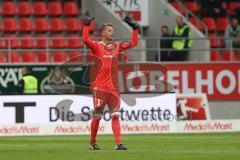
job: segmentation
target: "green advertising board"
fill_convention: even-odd
[[[31,75],[35,76],[38,80],[40,88],[41,94],[81,94],[89,92],[89,75],[87,71],[89,67],[85,66],[68,65],[63,66],[51,65],[31,65],[26,67],[28,67],[31,73]],[[22,78],[21,68],[24,66],[20,65],[0,65],[0,94],[4,95],[13,94],[18,94],[18,83]]]

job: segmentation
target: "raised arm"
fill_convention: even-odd
[[[138,45],[138,29],[133,29],[131,41],[125,41],[120,43],[120,52],[124,51],[125,50],[130,49]]]
[[[83,38],[82,36],[83,41],[86,45],[88,48],[93,49],[94,47],[94,41],[91,40],[89,35],[89,31],[91,22],[94,18],[95,17],[91,17],[89,13],[90,12],[87,12],[84,17],[84,21],[83,34]]]
[[[138,23],[134,21],[131,17],[127,16],[126,16],[124,20],[127,24],[133,28],[132,37],[131,42],[125,41],[126,42],[121,42],[120,45],[120,51],[123,51],[134,47],[138,45],[138,35],[139,27]]]
[[[82,38],[84,43],[85,43],[88,48],[93,49],[94,45],[94,41],[91,40],[89,34],[89,30],[90,26],[88,25],[84,25],[83,29],[83,33]]]

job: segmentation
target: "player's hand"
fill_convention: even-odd
[[[90,25],[92,20],[96,17],[92,17],[89,12],[86,12],[83,19],[84,19],[84,24],[86,25]]]
[[[134,29],[139,29],[140,27],[138,23],[134,20],[132,20],[134,19],[129,16],[127,16],[124,18],[124,22],[125,22]]]

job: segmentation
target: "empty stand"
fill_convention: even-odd
[[[68,16],[75,16],[79,15],[78,5],[77,2],[65,2],[64,5],[64,14]]]
[[[37,2],[33,2],[33,14],[36,16],[44,16],[48,14],[48,10],[47,7],[46,2],[42,2],[44,1],[40,2],[36,1]]]
[[[54,16],[59,16],[63,14],[63,12],[62,5],[60,1],[55,1],[51,2],[51,0],[48,4],[49,15]]]
[[[18,2],[18,15],[23,16],[27,16],[32,15],[33,11],[32,9],[31,2],[20,2],[22,1]]]
[[[17,9],[16,4],[15,2],[7,1],[3,1],[2,4],[2,14],[5,15],[9,15],[7,16],[11,15],[15,15],[17,13]]]
[[[64,52],[53,52],[52,55],[53,53],[52,57],[52,61],[55,62],[65,62],[67,59],[66,53]]]
[[[28,63],[35,62],[36,62],[36,60],[34,52],[23,52],[22,55],[22,62]]]

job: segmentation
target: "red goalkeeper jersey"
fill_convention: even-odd
[[[95,58],[95,70],[97,75],[91,84],[91,87],[103,87],[109,89],[118,89],[118,55],[122,52],[135,46],[138,44],[138,30],[133,30],[132,38],[131,42],[126,41],[120,42],[114,42],[110,44],[105,44],[101,41],[92,41],[89,37],[89,26],[84,26],[83,31],[83,41],[87,46],[87,47],[91,49],[93,54]]]

